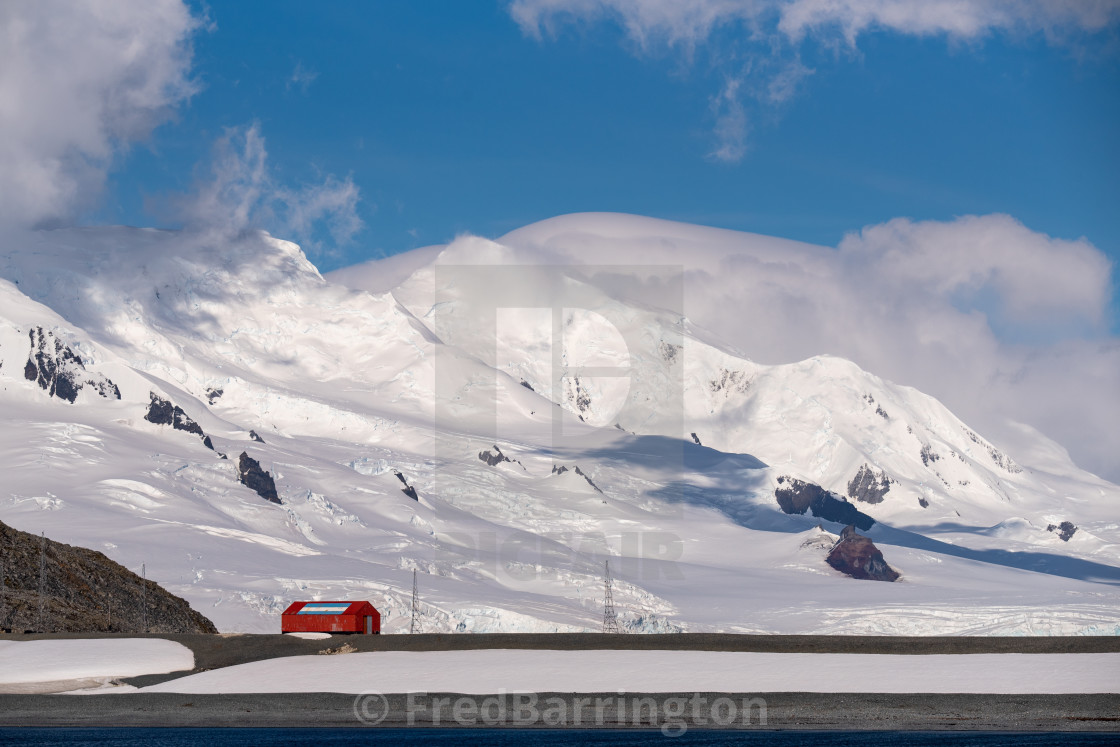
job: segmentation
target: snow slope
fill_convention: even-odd
[[[188,648],[173,641],[154,639],[129,639],[77,640],[0,641],[0,693],[58,692],[107,683],[113,679],[194,669],[194,656]]]
[[[1120,693],[1120,654],[1001,654],[933,655],[797,654],[690,651],[577,651],[475,650],[469,651],[360,653],[342,656],[307,656],[278,658],[207,671],[140,689],[144,692],[203,693],[273,692],[416,693],[454,693],[475,694],[553,692],[637,693],[646,692],[864,692],[871,682],[878,693],[1008,693],[1013,694]]]
[[[578,249],[528,240],[533,227],[495,242],[474,238],[322,277],[293,244],[255,233],[235,239],[129,228],[48,230],[0,253],[0,464],[7,480],[0,494],[0,519],[18,528],[100,550],[184,597],[224,630],[277,631],[280,611],[295,599],[369,598],[382,612],[386,632],[407,630],[412,569],[419,570],[426,631],[565,631],[597,629],[601,616],[603,561],[609,557],[622,625],[634,631],[700,630],[847,633],[1110,634],[1120,633],[1118,488],[1076,468],[1058,447],[1033,433],[1026,455],[1004,453],[925,394],[878,378],[841,359],[822,357],[787,366],[757,365],[690,321],[670,292],[649,293],[653,275],[634,279],[577,266],[547,270],[543,286],[519,268],[657,260],[648,236],[661,230],[717,252],[736,242],[757,241],[776,255],[797,249],[793,242],[640,219],[575,216],[565,224],[612,237],[613,251],[580,258]],[[889,486],[879,503],[851,500],[879,522],[869,533],[904,578],[896,584],[853,581],[828,568],[817,519],[780,513],[772,491],[786,474],[847,495],[849,484]],[[120,399],[85,385],[71,403],[24,377],[36,329],[81,357],[74,381],[112,381]],[[143,419],[152,393],[179,405],[213,441],[212,451],[196,436]],[[270,504],[237,480],[236,458],[243,451],[272,473],[282,505]],[[442,269],[481,264],[495,285],[471,288]],[[479,320],[477,303],[490,287],[520,303]],[[1064,520],[1079,527],[1068,543],[1046,527]],[[489,464],[478,457],[496,446],[510,460]]]

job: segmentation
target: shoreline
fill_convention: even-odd
[[[404,694],[384,695],[385,715],[372,725],[359,719],[358,695],[331,693],[188,695],[164,693],[138,693],[91,696],[57,695],[0,695],[0,727],[97,727],[322,728],[474,728],[529,729],[551,728],[656,729],[669,723],[687,728],[762,731],[800,730],[879,731],[1120,732],[1120,706],[1116,695],[985,695],[963,694],[919,695],[800,693],[706,693],[710,701],[721,698],[763,700],[766,704],[764,720],[756,708],[745,722],[721,724],[701,713],[699,721],[685,710],[679,718],[633,721],[629,711],[620,717],[612,704],[618,693],[536,693],[537,702],[563,701],[572,714],[575,699],[585,699],[592,708],[597,698],[607,702],[597,722],[589,716],[576,723],[523,722],[473,716],[462,722],[445,716],[433,722],[431,709],[416,711]],[[695,693],[652,693],[639,696],[653,699],[662,715],[668,699],[694,697]],[[489,696],[469,696],[475,700],[511,697],[508,693]],[[454,699],[457,694],[441,693],[424,697]]]

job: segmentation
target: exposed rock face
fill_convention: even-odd
[[[891,479],[884,473],[873,470],[868,464],[861,466],[854,478],[847,484],[848,496],[855,500],[874,504],[881,503],[885,495],[890,489]]]
[[[697,433],[693,432],[692,431],[691,436],[691,437],[696,444],[698,445],[702,445]]]
[[[152,580],[146,580],[97,551],[49,540],[45,540],[44,608],[42,632],[143,632],[145,612],[149,631],[157,633],[217,633],[215,626],[183,599],[169,593]],[[0,562],[3,572],[0,582],[0,629],[22,632],[39,628],[39,579],[41,538],[15,529],[0,522]]]
[[[210,405],[214,404],[216,400],[222,397],[224,393],[224,390],[220,388],[208,388],[206,392],[207,398]]]
[[[150,392],[150,402],[148,410],[145,416],[146,421],[159,425],[170,425],[175,429],[198,435],[207,448],[214,449],[211,439],[203,432],[202,428],[179,407],[164,399]]]
[[[595,490],[601,494],[604,492],[594,483],[592,479],[577,466],[574,466],[573,470],[575,474],[581,477]],[[554,465],[552,469],[552,474],[562,474],[569,471],[567,467],[563,465],[558,466]]]
[[[1057,525],[1051,524],[1047,527],[1047,531],[1052,532],[1058,532],[1061,540],[1068,542],[1076,532],[1078,528],[1071,521],[1064,521]]]
[[[264,439],[258,434],[254,430],[250,430],[249,434],[251,439],[257,442],[261,443],[265,443]]]
[[[410,485],[404,475],[396,470],[392,470],[396,476],[402,483],[405,487],[401,491],[414,500],[418,502],[418,494],[414,487]]]
[[[80,390],[88,387],[101,396],[110,399],[121,399],[121,394],[117,386],[106,377],[87,371],[81,358],[59,340],[53,332],[37,327],[29,331],[31,349],[24,370],[25,378],[36,383],[50,395],[74,403]]]
[[[535,391],[533,387],[532,387],[530,383],[524,380],[520,380],[520,385],[526,388],[531,391]]]
[[[843,531],[840,538],[825,560],[831,567],[857,579],[894,582],[901,575],[887,564],[881,552],[869,538],[857,534],[854,526],[849,525]]]
[[[921,448],[920,454],[923,464],[927,466],[939,460],[940,456],[933,450],[931,445],[927,444]]]
[[[248,456],[247,452],[241,452],[239,459],[238,466],[240,482],[254,491],[264,499],[277,504],[282,503],[277,493],[274,481],[270,473],[262,470],[258,461]]]
[[[788,514],[804,514],[808,509],[815,517],[839,523],[855,525],[861,529],[867,530],[875,523],[874,519],[859,511],[843,497],[825,490],[819,486],[786,476],[780,476],[778,480],[779,486],[775,491],[775,496],[782,511]]]
[[[492,453],[490,450],[484,451],[479,453],[478,458],[489,466],[496,466],[503,462],[512,462],[507,456],[503,454],[498,446],[494,444]]]

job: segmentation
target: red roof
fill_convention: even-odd
[[[283,615],[327,615],[331,616],[344,615],[352,615],[363,616],[372,615],[380,617],[379,612],[367,601],[302,601],[292,603],[283,613]]]

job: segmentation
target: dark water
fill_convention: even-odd
[[[958,732],[739,732],[691,730],[678,737],[664,737],[659,732],[556,730],[445,729],[264,729],[103,728],[99,729],[44,728],[0,729],[0,745],[32,745],[43,747],[55,745],[101,747],[195,746],[226,747],[232,745],[342,747],[365,745],[469,745],[521,746],[601,745],[608,747],[656,744],[711,747],[727,745],[756,745],[769,747],[874,745],[880,747],[919,747],[947,745],[973,747],[1038,747],[1050,745],[1065,747],[1087,747],[1091,745],[1120,745],[1120,734],[1005,734]]]

